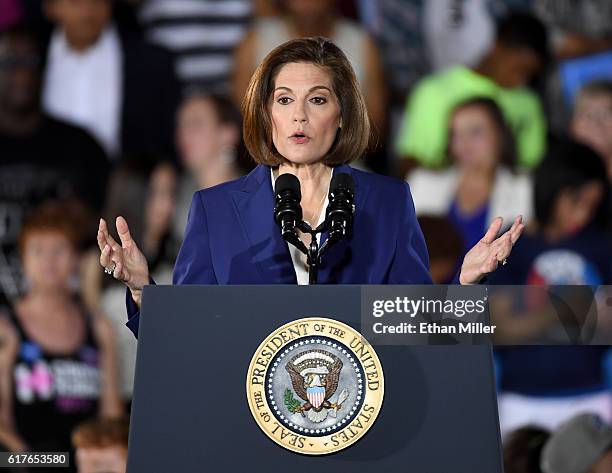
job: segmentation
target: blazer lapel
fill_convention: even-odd
[[[247,176],[241,189],[231,193],[243,232],[247,238],[254,263],[258,270],[263,284],[297,284],[297,279],[287,244],[282,238],[280,230],[273,217],[274,199],[270,170],[267,166],[259,165]],[[335,283],[339,276],[338,271],[343,271],[350,267],[351,253],[351,244],[353,238],[339,242],[324,255],[318,278],[320,283]],[[355,218],[356,222],[366,200],[366,189],[359,187],[358,179],[355,179],[355,203],[356,209]],[[347,173],[357,178],[352,168],[347,165],[340,165],[334,169],[334,173]],[[321,237],[321,245],[327,238],[328,234],[326,231]]]
[[[252,254],[252,260],[257,268],[263,284],[297,284],[297,279],[287,244],[282,238],[280,230],[273,217],[274,199],[270,170],[268,166],[258,165],[246,178],[243,186],[240,190],[232,192],[232,197],[236,209],[239,215],[239,221],[249,244],[249,248]]]
[[[345,271],[351,269],[352,251],[352,243],[356,237],[354,235],[349,239],[343,240],[337,243],[324,254],[318,276],[318,280],[320,284],[337,283],[339,279],[341,271]],[[356,174],[350,166],[344,164],[334,168],[334,175],[337,173],[345,173],[350,175],[354,178],[355,184],[355,205],[354,228],[366,201],[366,188],[361,188]],[[324,232],[321,237],[321,245],[325,242],[328,236],[328,232]]]

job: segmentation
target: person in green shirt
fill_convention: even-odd
[[[512,13],[501,20],[498,26],[494,45],[474,68],[458,65],[427,77],[420,81],[409,98],[397,145],[398,154],[403,157],[402,174],[406,174],[415,164],[433,168],[442,166],[447,163],[446,156],[448,129],[448,120],[450,113],[457,104],[473,97],[489,97],[497,102],[516,136],[519,164],[530,169],[539,162],[545,150],[546,125],[540,101],[534,93],[525,87],[544,66],[548,59],[548,42],[546,30],[539,20],[529,15],[521,13]]]

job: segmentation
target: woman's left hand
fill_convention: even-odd
[[[522,216],[518,216],[515,220],[511,228],[498,238],[496,237],[502,226],[504,220],[498,216],[491,224],[485,235],[465,256],[462,265],[459,280],[460,284],[476,284],[487,274],[491,273],[497,268],[499,263],[505,260],[509,256],[513,246],[516,242],[524,229],[524,225],[522,222]]]

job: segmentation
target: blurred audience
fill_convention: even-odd
[[[381,60],[376,46],[373,40],[361,26],[338,15],[335,0],[282,0],[280,3],[282,16],[278,17],[260,18],[256,20],[253,27],[237,48],[234,67],[233,88],[234,101],[240,104],[252,75],[258,65],[272,49],[293,38],[315,36],[324,36],[330,38],[345,52],[355,71],[363,92],[371,119],[380,134],[384,134],[386,115],[386,93]]]
[[[465,1],[447,0],[430,1],[418,0],[377,0],[376,2],[364,1],[358,2],[364,23],[376,38],[381,52],[389,98],[388,122],[389,138],[395,139],[402,124],[408,96],[417,82],[427,74],[460,65],[471,67],[478,65],[495,41],[496,20],[515,9],[528,11],[530,0],[469,0]],[[398,150],[391,146],[386,149],[389,163],[383,172],[403,175],[409,165],[414,164],[397,158]]]
[[[248,0],[141,0],[140,17],[148,38],[154,43],[165,47],[174,53],[177,76],[184,86],[197,86],[208,94],[228,94],[230,90],[230,77],[232,69],[233,53],[235,47],[244,37],[251,21],[252,11],[252,2]]]
[[[491,275],[491,280],[501,284],[583,284],[587,285],[610,284],[612,280],[612,245],[603,231],[610,217],[607,203],[608,185],[606,169],[602,158],[587,146],[565,139],[552,144],[546,158],[535,171],[534,193],[535,220],[526,230],[513,249],[512,262]]]
[[[110,179],[106,206],[104,216],[123,216],[130,219],[130,230],[133,238],[138,242],[150,265],[150,271],[162,280],[169,280],[178,248],[178,244],[172,234],[171,227],[176,205],[177,179],[177,170],[171,162],[149,156],[144,156],[127,160],[117,166]],[[108,219],[111,232],[117,235],[112,219]]]
[[[541,466],[543,473],[608,473],[612,471],[612,426],[594,414],[582,413],[570,419],[553,432],[542,451]]]
[[[238,104],[257,65],[272,48],[293,37],[320,35],[331,37],[346,53],[355,69],[381,144],[366,162],[373,169],[388,173],[389,137],[398,147],[402,177],[408,179],[430,255],[433,282],[451,283],[462,255],[497,214],[509,223],[517,213],[533,219],[508,260],[488,281],[493,284],[553,285],[558,284],[600,285],[612,282],[612,244],[602,229],[612,229],[612,5],[609,0],[436,0],[275,0],[0,0],[0,303],[9,307],[0,322],[0,444],[15,450],[68,450],[72,436],[79,472],[125,472],[128,424],[118,416],[132,396],[136,341],[125,328],[125,291],[99,270],[97,251],[81,255],[90,213],[126,217],[158,283],[169,283],[193,193],[238,177],[245,171]],[[505,470],[510,473],[599,473],[611,471],[611,429],[595,416],[578,416],[553,433],[539,459],[548,431],[534,425],[553,429],[572,414],[586,410],[612,420],[611,370],[612,352],[605,346],[528,346],[496,349],[500,370],[500,419],[505,438]],[[546,129],[566,131],[583,145],[566,140],[546,142]],[[44,50],[26,24],[48,40]],[[182,174],[175,168],[174,157],[182,164]],[[517,8],[525,13],[501,14]]]
[[[359,2],[363,11],[362,16],[364,23],[368,29],[376,38],[380,49],[385,75],[385,84],[388,90],[389,99],[389,105],[394,108],[402,107],[410,90],[423,76],[431,71],[423,30],[422,19],[425,0],[379,0],[375,2]]]
[[[9,299],[13,299],[18,295],[21,284],[21,274],[17,243],[23,220],[34,207],[50,199],[61,200],[78,198],[88,205],[93,212],[97,213],[101,210],[109,165],[103,150],[89,134],[82,130],[50,117],[41,110],[40,101],[41,77],[41,54],[36,38],[24,27],[19,25],[0,31],[0,273],[0,290],[4,291]]]
[[[552,45],[557,58],[564,59],[591,54],[612,49],[612,3],[608,0],[590,0],[586,1],[564,0],[533,0],[533,9],[547,26],[550,32]]]
[[[470,66],[476,66],[493,44],[495,35],[495,19],[491,13],[490,2],[486,0],[466,0],[459,2],[455,0],[440,0],[433,2],[424,2],[424,9],[422,22],[427,46],[427,52],[434,72],[459,64]]]
[[[503,446],[504,462],[504,473],[542,473],[540,466],[540,459],[542,450],[550,435],[550,431],[534,426],[527,426],[518,429],[509,434],[505,440]]]
[[[75,429],[72,435],[72,441],[75,452],[75,460],[77,468],[77,473],[125,473],[127,466],[127,457],[129,422],[127,418],[105,419],[96,418],[82,423]]]
[[[608,0],[590,0],[586,1],[564,0],[533,0],[533,10],[549,28],[553,52],[557,60],[549,72],[545,90],[550,127],[557,132],[564,130],[568,125],[575,96],[579,89],[587,83],[597,79],[612,78],[612,3]]]
[[[27,289],[24,296],[13,305],[7,317],[0,318],[0,336],[3,341],[0,351],[0,395],[3,401],[0,407],[0,429],[2,442],[13,451],[69,451],[71,431],[77,424],[94,415],[113,417],[123,414],[123,407],[118,396],[115,343],[110,324],[103,316],[86,310],[76,295],[75,278],[78,262],[79,223],[66,207],[56,204],[47,204],[34,212],[24,225],[20,237],[20,251],[27,280]]]
[[[612,48],[610,51],[563,61],[549,73],[548,83],[546,84],[547,112],[550,118],[549,123],[551,129],[557,132],[561,132],[567,129],[572,117],[572,109],[574,108],[577,96],[581,89],[594,81],[612,81]]]
[[[548,155],[535,172],[535,220],[526,230],[515,246],[508,264],[489,276],[489,284],[542,285],[598,285],[612,283],[612,244],[601,228],[607,217],[605,197],[608,187],[603,159],[588,147],[568,140],[561,140],[550,148]],[[501,364],[500,420],[503,432],[532,422],[552,429],[570,415],[585,409],[598,413],[607,419],[612,419],[612,398],[607,381],[605,361],[609,353],[609,346],[524,346],[520,347],[497,348],[496,353]]]
[[[415,83],[428,72],[441,70],[458,64],[470,66],[476,65],[494,42],[496,18],[507,12],[509,8],[523,6],[521,0],[440,0],[433,2],[422,0],[378,0],[376,1],[357,1],[362,22],[371,33],[375,36],[380,47],[393,106],[398,99],[404,105],[407,94]]]
[[[474,68],[458,65],[423,79],[414,90],[409,98],[398,142],[398,151],[406,160],[401,171],[405,174],[416,163],[429,167],[439,167],[445,163],[447,144],[447,123],[449,112],[460,102],[476,96],[490,97],[498,103],[516,136],[519,165],[529,167],[536,165],[544,153],[546,128],[545,121],[539,100],[535,94],[525,87],[542,69],[547,62],[548,54],[547,36],[544,26],[532,16],[520,13],[513,13],[502,19],[498,25],[495,43]]]
[[[500,109],[491,98],[473,98],[460,104],[451,112],[449,125],[448,152],[453,164],[448,168],[440,171],[419,168],[414,170],[408,178],[417,214],[427,214],[447,217],[461,235],[463,246],[461,256],[478,242],[494,218],[501,216],[508,225],[521,213],[525,223],[531,218],[531,180],[526,174],[515,173],[516,159],[514,137],[504,118]]]
[[[196,92],[185,98],[178,111],[177,138],[180,160],[186,171],[179,184],[178,205],[175,221],[175,235],[183,235],[193,194],[198,190],[214,186],[239,177],[242,171],[238,158],[239,149],[241,145],[241,115],[230,99],[222,96],[206,95]]]
[[[577,139],[590,146],[604,158],[607,166],[607,175],[612,184],[612,81],[597,81],[588,84],[582,88],[575,103],[571,125],[571,134]]]
[[[172,270],[179,246],[179,242],[172,232],[172,225],[176,204],[177,174],[173,165],[163,160],[156,162],[150,155],[141,158],[127,160],[119,164],[110,179],[105,215],[111,231],[117,236],[114,217],[120,215],[130,221],[130,230],[133,237],[146,256],[152,276],[158,284],[170,284],[172,280]],[[132,397],[136,352],[136,341],[125,328],[125,288],[104,275],[99,269],[99,252],[96,247],[85,256],[82,268],[82,285],[81,290],[85,303],[92,311],[101,312],[111,320],[117,340],[121,396],[128,402]]]
[[[47,15],[55,24],[48,48],[43,100],[45,108],[52,115],[82,126],[90,131],[99,141],[110,157],[117,158],[122,155],[161,153],[170,156],[174,155],[173,137],[174,123],[173,119],[178,100],[178,87],[170,55],[164,51],[144,42],[136,35],[119,31],[112,20],[113,0],[45,0]]]

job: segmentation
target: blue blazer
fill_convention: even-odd
[[[288,248],[273,217],[274,199],[270,167],[259,165],[248,175],[230,182],[196,192],[193,198],[183,243],[176,261],[173,277],[173,284],[298,284]],[[427,247],[417,220],[409,187],[403,181],[357,170],[345,165],[334,168],[334,173],[342,172],[351,174],[355,182],[355,213],[352,237],[335,245],[324,255],[318,276],[319,284],[431,284]],[[128,326],[137,336],[139,313],[128,292]]]

